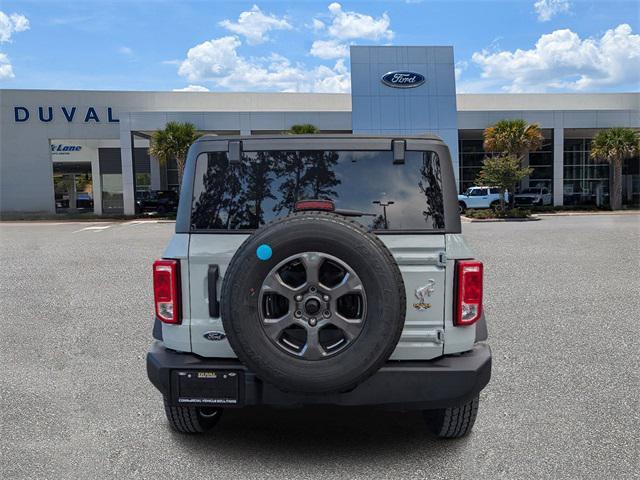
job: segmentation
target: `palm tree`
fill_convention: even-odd
[[[172,122],[168,122],[163,130],[156,131],[152,134],[149,150],[150,155],[157,158],[161,164],[167,164],[170,160],[175,159],[178,171],[178,183],[181,183],[183,175],[187,153],[189,148],[200,135],[193,124],[189,123]]]
[[[315,134],[319,133],[319,129],[315,126],[311,124],[296,124],[291,126],[289,133],[294,134]]]
[[[521,161],[527,153],[533,151],[538,150],[542,145],[544,138],[540,130],[539,125],[535,123],[529,124],[525,121],[521,119],[515,119],[513,120],[501,120],[492,126],[485,129],[483,134],[484,138],[483,149],[488,152],[494,152],[509,156],[519,158]]]
[[[640,153],[640,134],[632,129],[620,127],[600,131],[592,141],[591,145],[590,158],[608,162],[610,165],[610,177],[612,180],[612,188],[610,194],[610,205],[613,210],[621,209],[622,200],[622,165],[625,160],[638,156]]]
[[[544,138],[537,123],[529,124],[524,120],[520,119],[506,120],[499,120],[496,124],[485,129],[483,133],[484,140],[483,147],[486,152],[493,152],[512,159],[516,159],[517,167],[521,167],[523,158],[530,152],[537,150],[543,145]],[[509,201],[511,207],[513,207],[515,202],[514,192],[510,192]]]

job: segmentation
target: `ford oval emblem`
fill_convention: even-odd
[[[381,81],[386,85],[395,88],[415,88],[425,83],[425,77],[421,74],[415,72],[403,71],[393,71],[387,73],[381,77]]]
[[[211,341],[220,341],[225,339],[226,337],[225,333],[217,331],[208,331],[203,334],[204,338]]]

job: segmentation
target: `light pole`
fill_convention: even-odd
[[[373,204],[377,204],[383,207],[383,211],[384,225],[385,229],[388,229],[387,212],[386,207],[392,205],[396,202],[392,201],[388,201],[386,202],[378,200],[377,200],[372,202]]]

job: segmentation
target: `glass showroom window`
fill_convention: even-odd
[[[135,186],[136,192],[146,192],[150,190],[151,186],[151,166],[150,159],[147,148],[134,148],[134,156]]]
[[[483,141],[480,137],[475,139],[461,139],[459,143],[460,161],[460,192],[466,191],[470,186],[476,186],[476,179],[482,167],[484,157],[496,154],[492,152],[485,152],[483,148]],[[545,138],[543,145],[538,151],[529,154],[529,165],[534,169],[528,181],[530,187],[544,187],[551,191],[553,190],[553,138],[550,132]]]
[[[179,191],[179,184],[177,163],[175,159],[172,159],[167,162],[166,167],[167,189],[170,190]]]
[[[529,187],[543,187],[552,192],[553,190],[553,138],[552,133],[548,134],[545,131],[545,138],[543,144],[539,150],[529,153],[529,165],[533,170],[529,178]]]
[[[590,151],[591,139],[580,138],[578,139],[565,139],[564,146],[564,205],[604,205],[609,203],[609,165],[598,160],[590,159]]]
[[[464,192],[470,187],[476,184],[475,180],[481,170],[483,160],[488,154],[484,152],[482,139],[461,139],[459,143],[460,161],[460,191]]]

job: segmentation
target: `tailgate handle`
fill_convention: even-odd
[[[210,317],[219,317],[220,312],[219,303],[217,296],[217,285],[219,277],[219,265],[209,265],[208,270],[208,287],[209,309],[209,313]]]

